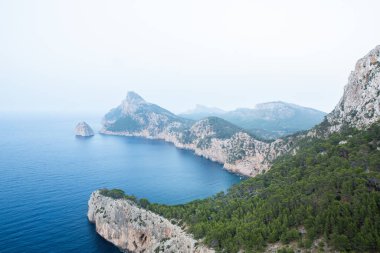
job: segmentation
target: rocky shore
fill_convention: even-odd
[[[108,241],[112,243],[124,252],[143,252],[147,253],[154,252],[210,253],[215,251],[204,246],[190,235],[186,234],[179,226],[173,224],[168,220],[158,215],[139,207],[132,201],[125,199],[114,199],[110,197],[103,196],[100,191],[96,191],[91,194],[88,204],[88,218],[90,222],[94,223],[98,234]]]

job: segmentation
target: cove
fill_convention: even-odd
[[[0,247],[3,252],[119,252],[116,248],[98,236],[92,224],[87,221],[87,201],[92,191],[101,188],[119,188],[139,198],[146,198],[153,202],[168,204],[180,204],[196,199],[204,198],[228,189],[232,185],[241,181],[240,177],[223,170],[222,166],[195,155],[190,151],[177,149],[173,145],[160,141],[131,137],[96,135],[91,138],[75,138],[73,130],[76,123],[82,120],[88,121],[95,129],[99,129],[98,117],[89,118],[84,115],[45,115],[1,115],[0,134],[0,207]]]

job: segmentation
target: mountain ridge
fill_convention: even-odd
[[[191,119],[196,120],[211,116],[216,116],[224,119],[263,139],[275,139],[301,131],[310,129],[317,124],[323,121],[326,113],[315,109],[281,101],[275,101],[271,102],[261,103],[252,108],[241,107],[230,111],[221,111],[223,110],[202,106],[198,106],[198,110],[189,111],[186,113],[179,114],[179,116]]]

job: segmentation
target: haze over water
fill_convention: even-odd
[[[135,138],[99,135],[86,139],[74,137],[73,129],[78,121],[86,119],[95,129],[99,128],[99,118],[88,119],[80,116],[44,115],[15,116],[1,115],[0,134],[0,187],[0,248],[3,252],[118,252],[118,250],[97,235],[93,226],[86,220],[87,202],[92,191],[101,188],[119,188],[140,198],[147,198],[153,202],[172,204],[184,203],[195,199],[207,197],[227,189],[232,185],[240,181],[240,177],[223,170],[222,166],[196,156],[189,151],[176,149],[173,145],[158,141]]]

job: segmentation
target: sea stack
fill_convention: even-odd
[[[90,126],[85,122],[79,122],[76,127],[75,130],[76,137],[77,136],[86,137],[90,137],[94,135],[94,132]]]

